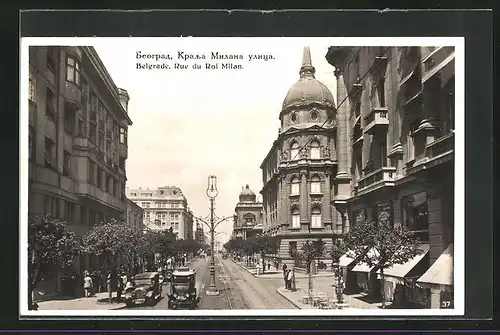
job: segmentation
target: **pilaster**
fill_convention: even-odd
[[[301,186],[300,184],[301,189],[300,196],[300,219],[301,223],[305,223],[305,224],[309,223],[309,217],[308,208],[309,198],[307,180],[307,171],[303,170],[301,172],[300,170],[301,182]]]

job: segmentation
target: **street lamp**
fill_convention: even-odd
[[[210,283],[206,292],[207,295],[219,295],[219,291],[218,291],[216,286],[215,279],[214,248],[214,234],[215,230],[214,221],[214,201],[218,194],[217,185],[217,177],[211,174],[208,178],[208,185],[206,193],[210,201],[210,224],[211,246],[211,250],[210,273]]]

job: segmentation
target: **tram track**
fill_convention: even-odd
[[[226,303],[229,309],[251,309],[250,305],[240,291],[237,284],[235,279],[230,274],[223,262],[217,256],[217,267],[219,271],[219,281],[222,285],[223,296]]]

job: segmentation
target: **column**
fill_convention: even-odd
[[[344,99],[346,99],[346,89],[343,80],[342,74],[340,70],[336,69],[334,73],[336,77],[337,89],[337,102],[338,106],[337,113],[337,157],[338,167],[337,178],[342,178],[348,176],[348,153],[347,155],[348,150],[349,142],[347,134],[348,120],[347,114],[347,110]]]
[[[300,219],[301,223],[309,223],[308,206],[309,201],[308,200],[307,179],[307,172],[305,171],[301,171],[300,174],[301,174],[300,197]]]
[[[282,224],[289,224],[291,223],[290,202],[289,194],[290,190],[290,186],[288,184],[287,180],[284,176],[282,179],[282,184],[283,202],[284,206],[283,207],[283,219]],[[282,230],[281,226],[280,228],[280,232]]]
[[[283,178],[280,176],[278,176],[278,187],[277,212],[277,221],[276,226],[282,225],[283,221],[283,204],[284,206],[283,197],[283,189],[282,191],[283,185]],[[275,226],[271,227],[274,228],[274,227]]]
[[[422,120],[419,126],[419,130],[425,130],[426,133],[425,138],[425,144],[428,144],[435,140],[436,135],[437,125],[437,120],[439,116],[439,105],[442,100],[440,95],[442,91],[440,85],[440,81],[434,76],[425,82],[422,93]]]
[[[330,203],[331,199],[331,190],[330,181],[331,175],[328,171],[326,174],[325,172],[325,180],[323,185],[323,189],[322,194],[323,192],[322,205],[322,218],[323,224],[324,226],[332,224],[331,217]]]

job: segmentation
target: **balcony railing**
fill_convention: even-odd
[[[383,107],[374,107],[370,112],[365,118],[365,122],[364,133],[370,134],[374,134],[378,132],[387,131],[388,125],[389,125],[388,112],[387,108]]]
[[[73,83],[69,82],[66,81],[64,85],[63,92],[64,96],[68,102],[72,103],[79,107],[82,106],[82,97],[81,88],[77,85]]]
[[[358,182],[358,188],[357,193],[360,195],[372,191],[381,187],[388,186],[393,186],[395,177],[396,167],[382,167],[368,174],[362,178]]]
[[[455,55],[454,51],[454,47],[440,47],[435,50],[428,56],[422,61],[422,68],[423,72],[422,78],[422,82],[424,82],[435,74],[442,71],[448,69],[453,72],[455,67],[451,66]]]
[[[433,159],[446,154],[452,153],[454,150],[454,133],[452,132],[442,137],[437,139],[426,146],[425,151],[427,159]]]

